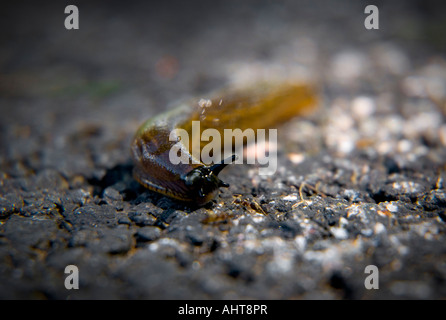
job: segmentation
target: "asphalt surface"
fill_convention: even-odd
[[[446,7],[438,1],[379,1],[379,30],[367,30],[364,25],[366,1],[178,1],[159,4],[134,1],[128,4],[116,1],[101,4],[79,1],[80,29],[65,30],[64,2],[33,3],[24,1],[6,6],[0,16],[0,299],[446,299],[446,175],[445,170],[446,148]],[[203,96],[230,83],[235,84],[261,77],[287,78],[291,73],[319,86],[320,107],[309,117],[294,119],[279,128],[278,169],[273,177],[259,177],[255,165],[232,165],[220,175],[229,184],[212,203],[202,208],[190,207],[144,189],[133,178],[129,144],[138,126],[146,119],[175,106],[176,100]],[[79,271],[79,290],[65,288],[67,265],[76,265]],[[379,289],[367,289],[365,268],[371,264],[379,270]]]

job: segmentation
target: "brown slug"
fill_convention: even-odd
[[[223,135],[226,129],[269,129],[296,116],[303,115],[313,110],[316,104],[317,97],[313,88],[307,84],[289,83],[273,84],[259,83],[252,87],[240,89],[231,89],[218,93],[211,99],[197,99],[181,105],[173,110],[162,114],[146,121],[137,131],[131,145],[131,151],[134,162],[134,178],[145,187],[169,197],[201,206],[209,202],[216,196],[219,188],[230,186],[217,178],[220,172],[227,164],[236,160],[236,154],[225,158],[225,160],[214,164],[204,164],[199,155],[210,139],[199,139],[200,143],[191,145],[176,133],[181,129],[194,139],[193,121],[199,121],[199,137],[207,129],[214,129]],[[181,152],[187,163],[173,164],[170,157],[171,149],[179,146]],[[225,142],[220,144],[223,152],[224,146]]]

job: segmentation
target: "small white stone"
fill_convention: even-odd
[[[347,84],[353,84],[360,75],[364,73],[368,66],[366,57],[361,53],[357,51],[351,51],[347,51],[341,52],[335,55],[332,64],[332,70],[333,74],[338,80]]]
[[[348,237],[348,233],[346,229],[341,227],[337,228],[338,227],[332,227],[330,230],[333,235],[336,239],[343,240],[347,239]]]
[[[374,227],[374,234],[380,234],[386,231],[386,229],[384,225],[382,223],[378,222],[377,222]]]
[[[289,201],[296,201],[298,199],[297,194],[292,194],[282,197],[282,200]]]
[[[412,148],[412,142],[406,139],[403,139],[399,141],[397,145],[397,148],[399,152],[404,153],[410,152]]]
[[[369,228],[361,230],[361,232],[364,236],[369,237],[373,235],[373,230]]]
[[[398,206],[392,203],[390,203],[386,205],[386,209],[390,211],[391,212],[398,212]]]
[[[352,102],[352,111],[354,116],[360,119],[364,119],[371,116],[375,111],[376,108],[374,100],[372,98],[364,96],[360,96],[355,98]]]
[[[305,159],[305,156],[303,154],[299,153],[290,153],[288,156],[289,160],[294,164],[298,164],[302,163]]]

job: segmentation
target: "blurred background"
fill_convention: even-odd
[[[109,167],[126,156],[115,144],[126,145],[141,120],[166,109],[178,99],[212,91],[230,81],[243,81],[260,73],[286,73],[292,71],[318,82],[333,92],[351,93],[359,90],[370,91],[370,82],[378,90],[396,86],[393,76],[401,77],[428,61],[443,59],[446,46],[446,7],[443,1],[374,1],[379,10],[379,30],[366,30],[364,26],[366,1],[339,0],[297,1],[207,1],[194,0],[190,1],[107,1],[98,2],[84,1],[15,1],[3,5],[0,14],[0,105],[1,114],[0,164],[4,165],[12,159],[29,162],[30,167],[52,166],[66,173],[90,173],[95,169],[81,158],[71,163],[67,156],[75,157],[81,150],[73,150],[77,144],[68,143],[80,135],[101,135],[101,146],[92,149],[96,165]],[[65,30],[65,7],[70,4],[78,5],[80,17],[80,30]],[[48,153],[38,156],[44,146],[50,146]],[[357,81],[360,75],[367,81]]]

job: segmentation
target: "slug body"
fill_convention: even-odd
[[[178,142],[182,143],[181,138],[175,133],[175,129],[183,129],[192,136],[192,121],[199,121],[200,127],[199,135],[206,129],[215,129],[222,134],[225,129],[264,129],[271,128],[296,116],[306,114],[314,109],[316,102],[316,96],[312,88],[306,85],[296,84],[282,84],[278,85],[264,84],[259,84],[254,87],[237,90],[231,90],[216,94],[215,98],[207,100],[200,99],[184,104],[173,110],[148,120],[138,129],[131,146],[131,151],[134,162],[134,176],[137,181],[147,188],[151,190],[181,201],[190,202],[200,206],[206,204],[216,196],[220,187],[228,187],[228,185],[219,179],[218,175],[225,166],[236,159],[235,154],[216,164],[205,165],[194,156],[205,146],[207,142],[202,140],[198,145],[189,147],[190,143],[184,143],[182,153],[183,157],[188,157],[188,163],[172,164],[169,155],[170,151]],[[225,146],[221,144],[222,151]],[[192,150],[199,147],[200,150]]]

